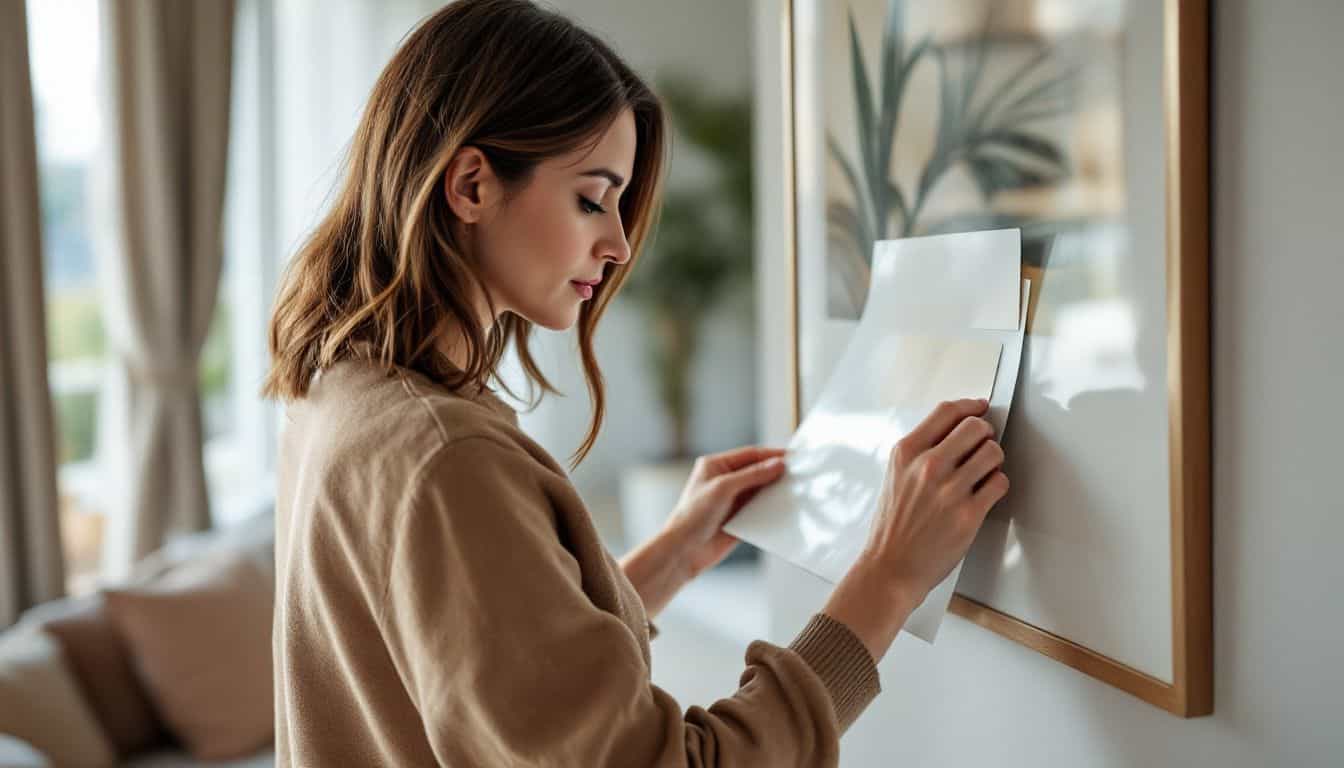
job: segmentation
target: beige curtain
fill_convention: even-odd
[[[104,467],[116,488],[109,515],[104,554],[105,574],[113,578],[123,575],[133,562],[161,544],[169,534],[207,528],[210,520],[202,447],[203,431],[197,372],[200,352],[210,324],[220,279],[234,7],[232,0],[103,0],[102,11],[108,159],[106,188],[111,216],[99,262],[112,369],[104,396],[102,434],[116,443],[101,442]]]
[[[0,628],[13,622],[24,608],[63,594],[64,572],[59,530],[54,421],[48,384],[38,178],[24,0],[0,0]]]

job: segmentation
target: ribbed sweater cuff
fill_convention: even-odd
[[[818,674],[831,696],[842,735],[881,690],[878,672],[875,663],[867,649],[847,626],[823,613],[817,613],[789,645]]]

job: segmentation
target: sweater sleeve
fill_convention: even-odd
[[[618,617],[596,607],[582,589],[581,565],[561,543],[537,462],[521,450],[486,437],[467,437],[445,445],[426,464],[397,513],[387,555],[389,566],[380,622],[389,652],[441,765],[723,766],[836,766],[839,736],[879,692],[877,669],[863,645],[843,624],[818,613],[787,648],[757,640],[748,646],[737,692],[708,706],[683,709],[671,695],[651,683],[639,640]]]

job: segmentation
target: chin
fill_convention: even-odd
[[[554,331],[566,331],[575,325],[579,314],[576,307],[568,310],[543,312],[530,315],[527,319],[535,325]]]
[[[553,331],[561,332],[569,330],[574,325],[573,321],[552,322],[548,321],[546,322],[534,322],[534,325],[540,326],[546,329]]]

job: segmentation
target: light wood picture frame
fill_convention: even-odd
[[[1067,632],[959,590],[950,612],[1181,717],[1204,716],[1213,712],[1209,290],[1209,12],[1207,0],[1156,0],[1128,3],[1124,13],[1161,32],[1149,41],[1159,53],[1160,84],[1151,82],[1153,110],[1160,110],[1160,151],[1126,146],[1126,175],[1131,186],[1151,185],[1159,216],[1145,218],[1131,209],[1123,226],[1153,230],[1132,238],[1152,237],[1160,247],[1122,252],[1127,258],[1152,260],[1145,274],[1159,275],[1164,285],[1151,306],[1138,304],[1138,325],[1149,325],[1151,352],[1162,364],[1144,370],[1154,376],[1140,389],[1165,411],[1165,418],[1141,423],[1153,433],[1136,437],[1163,442],[1165,479],[1146,488],[1166,504],[1144,506],[1148,518],[1167,521],[1164,531],[1141,530],[1169,552],[1169,590],[1155,589],[1152,596],[1130,596],[1152,607],[1167,605],[1169,621],[1153,621],[1154,634],[1136,645],[1170,646],[1169,656],[1156,663],[1136,664]],[[843,147],[825,147],[819,135],[836,111],[819,102],[821,87],[799,88],[800,76],[821,79],[820,34],[816,30],[819,0],[785,2],[782,22],[785,44],[784,140],[788,149],[786,237],[791,293],[789,300],[794,427],[800,424],[807,405],[805,391],[824,379],[826,352],[817,350],[842,346],[843,332],[827,328],[835,309],[834,290],[817,300],[815,287],[836,272],[828,250],[836,224],[818,210],[837,207],[822,177],[841,177],[833,166],[843,164]],[[1031,418],[1030,408],[1015,404],[1005,436],[1011,474],[1030,466],[1031,454],[1013,466],[1014,430]],[[1094,489],[1081,480],[1075,497],[1084,511]],[[1043,263],[1033,276],[1050,290],[1052,266]],[[1000,552],[977,541],[967,565],[986,552]],[[1025,381],[1018,386],[1019,400],[1033,396]],[[1020,446],[1029,449],[1043,444],[1040,435]],[[826,78],[829,92],[849,86]],[[853,35],[854,50],[864,50],[861,33]],[[998,520],[997,529],[1011,531],[1012,521]],[[1037,313],[1037,286],[1033,286],[1031,312]],[[1140,286],[1155,293],[1155,283]],[[1015,478],[1014,493],[1023,494]]]

